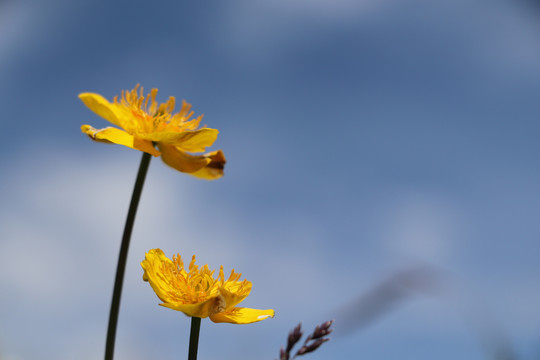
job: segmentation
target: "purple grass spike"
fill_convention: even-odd
[[[305,345],[300,348],[296,354],[296,356],[304,355],[304,354],[315,351],[318,347],[319,347],[325,342],[331,340],[328,338],[322,338],[324,339],[319,339],[313,342],[308,345]]]
[[[292,359],[314,351],[320,347],[324,343],[331,339],[324,337],[328,335],[334,330],[330,328],[334,322],[334,320],[330,320],[318,325],[312,333],[308,335],[302,346],[292,358]],[[294,346],[298,343],[302,336],[301,323],[299,323],[289,334],[287,340],[287,346],[285,350],[282,346],[280,350],[279,360],[287,360],[291,359],[290,354]]]
[[[303,334],[301,328],[301,323],[299,323],[289,334],[288,336],[286,352],[289,353],[294,346],[301,338]]]
[[[323,337],[329,334],[334,330],[330,328],[332,324],[333,324],[334,320],[330,320],[316,327],[312,335],[312,339],[318,339]]]

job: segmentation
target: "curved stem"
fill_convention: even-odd
[[[188,360],[196,360],[197,356],[199,337],[201,318],[196,317],[192,317],[190,334],[189,347]]]
[[[105,355],[105,360],[112,360],[114,355],[115,338],[119,311],[122,288],[130,240],[138,205],[142,191],[146,175],[149,165],[151,159],[151,155],[147,153],[143,153],[133,192],[125,225],[124,232],[121,244],[112,299],[107,333]]]

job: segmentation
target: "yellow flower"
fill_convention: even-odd
[[[163,161],[170,166],[182,172],[188,173],[197,177],[212,180],[222,176],[224,165],[226,161],[223,152],[219,150],[200,155],[193,155],[188,153],[206,152],[206,147],[211,146],[217,138],[218,130],[199,126],[202,116],[192,119],[191,105],[183,101],[180,111],[174,114],[175,98],[171,96],[167,102],[159,104],[156,100],[158,89],[152,89],[150,93],[144,96],[142,87],[136,86],[132,91],[122,91],[120,101],[116,95],[112,103],[100,95],[93,93],[81,93],[79,97],[92,111],[120,128],[108,127],[101,129],[97,129],[89,125],[82,125],[81,130],[95,141],[119,144],[148,153],[154,156],[162,156]]]
[[[209,317],[214,322],[219,323],[223,322],[227,323],[244,324],[256,322],[274,316],[274,310],[263,310],[235,307],[249,295],[253,284],[247,280],[239,281],[241,274],[232,271],[230,277],[225,281],[222,265],[217,279],[213,279],[214,270],[210,271],[207,264],[200,268],[195,263],[195,256],[194,254],[187,272],[179,254],[171,259],[167,258],[161,249],[152,249],[147,253],[141,265],[144,270],[143,280],[148,281],[159,298],[164,302],[160,305],[182,312],[188,316],[204,318]]]

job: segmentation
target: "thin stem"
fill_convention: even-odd
[[[196,317],[192,317],[190,335],[189,347],[188,360],[196,360],[197,356],[199,337],[201,318]]]
[[[119,311],[122,288],[130,240],[138,205],[142,191],[146,175],[151,158],[150,154],[143,152],[141,161],[134,188],[125,225],[124,232],[121,244],[112,299],[110,311],[106,343],[105,356],[105,360],[112,360],[114,355],[115,338]]]

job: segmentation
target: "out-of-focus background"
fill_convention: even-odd
[[[149,249],[159,247],[169,254],[197,255],[199,264],[236,269],[254,284],[243,306],[276,309],[276,318],[252,325],[239,326],[202,321],[199,357],[203,359],[275,359],[289,331],[301,320],[306,330],[330,318],[336,318],[334,337],[309,359],[536,359],[540,358],[540,8],[538,2],[523,0],[386,0],[134,1],[4,0],[0,2],[0,109],[2,149],[0,156],[0,360],[55,359],[98,359],[103,356],[107,320],[121,234],[141,153],[125,147],[92,143],[79,129],[83,123],[100,128],[109,125],[85,107],[76,95],[89,90],[111,97],[140,83],[145,89],[158,88],[160,102],[172,95],[192,103],[196,114],[205,113],[203,123],[221,131],[213,149],[222,148],[228,160],[225,177],[215,182],[201,181],[166,167],[159,158],[152,161],[142,198],[130,250],[116,345],[117,360],[186,358],[189,321],[183,314],[158,306],[159,300],[142,277],[140,262]]]

